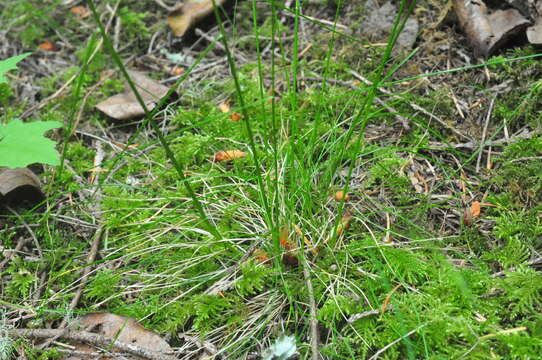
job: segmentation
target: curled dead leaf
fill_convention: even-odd
[[[238,150],[227,150],[225,151],[221,151],[214,154],[213,159],[214,162],[230,161],[232,160],[246,157],[246,153],[242,151]]]
[[[266,251],[265,251],[261,249],[256,249],[253,255],[256,260],[260,263],[266,265],[268,265],[270,262],[270,258]]]
[[[127,120],[145,115],[144,110],[137,100],[135,95],[126,83],[124,93],[114,95],[96,105],[96,108],[110,117],[117,120]],[[144,74],[136,71],[128,71],[129,74],[149,110],[152,110],[160,100],[163,97],[167,94],[169,88],[161,84],[155,80],[151,79]]]
[[[474,201],[471,205],[471,211],[472,215],[474,218],[478,218],[480,216],[481,210],[481,203],[478,201]]]
[[[343,190],[338,190],[340,191],[336,191],[334,195],[334,199],[337,201],[347,201],[350,199],[350,195],[349,194],[344,192]]]
[[[496,50],[504,45],[511,37],[524,30],[530,25],[530,21],[522,16],[518,10],[514,9],[498,10],[491,12],[482,0],[471,1],[469,0],[453,0],[453,7],[458,17],[459,23],[474,50],[475,56],[489,57]]]
[[[176,76],[182,75],[185,71],[185,69],[183,67],[175,66],[171,69],[170,73],[171,75]]]
[[[122,343],[134,345],[157,354],[163,354],[165,358],[171,358],[164,354],[172,352],[172,349],[167,342],[154,332],[144,328],[135,319],[110,313],[90,313],[77,319],[71,327],[73,328],[78,327],[82,330],[89,331],[110,338],[112,342],[115,340]],[[83,343],[78,343],[74,345],[78,351],[85,353],[92,353],[97,350]],[[81,355],[77,354],[64,358],[64,360],[81,360],[95,358],[90,355]],[[140,358],[135,356],[129,356],[126,358],[134,360]],[[115,354],[115,347],[110,350]]]
[[[174,35],[179,37],[182,36],[192,27],[198,22],[213,13],[213,1],[188,1],[190,2],[185,2],[178,5],[173,8],[168,15],[167,21]],[[226,0],[216,0],[216,4],[219,6],[223,4]]]
[[[282,259],[285,264],[289,265],[294,266],[298,265],[298,260],[296,248],[289,236],[289,226],[283,226],[280,231],[279,237],[279,241],[281,246],[285,251]]]
[[[540,45],[542,44],[542,14],[537,20],[536,24],[528,28],[526,33],[527,35],[528,40],[531,44]]]
[[[41,50],[48,51],[57,51],[57,49],[54,44],[54,43],[49,40],[45,40],[38,46]]]
[[[281,246],[286,250],[291,251],[291,250],[295,249],[295,247],[292,243],[289,237],[289,229],[287,226],[283,226],[281,229],[279,236],[279,241]]]
[[[475,201],[471,204],[472,205],[464,210],[463,220],[463,224],[465,225],[469,225],[473,223],[476,218],[480,217],[481,209],[481,203],[477,201]]]
[[[89,9],[83,6],[75,6],[70,9],[70,12],[74,15],[80,18],[86,18],[90,16],[90,14],[91,14]]]
[[[218,107],[221,112],[223,113],[227,113],[231,111],[231,108],[229,100],[225,100],[227,101],[222,102]]]
[[[236,112],[230,115],[230,119],[235,122],[239,122],[241,120],[242,116],[240,113]]]
[[[0,204],[16,207],[22,206],[27,204],[31,206],[35,205],[46,199],[45,196],[41,190],[40,180],[32,171],[27,168],[17,168],[15,169],[7,169],[0,172]]]

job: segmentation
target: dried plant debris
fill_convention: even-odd
[[[527,29],[527,36],[528,40],[531,44],[542,45],[542,1],[539,0],[533,8],[531,12],[532,16],[535,20],[534,21],[534,25]]]
[[[213,13],[213,1],[208,0],[204,1],[199,1],[195,1],[183,2],[174,7],[168,15],[167,21],[171,29],[175,36],[181,37],[191,28],[201,20]],[[216,4],[219,6],[223,4],[226,0],[215,0]]]
[[[39,179],[32,171],[27,168],[17,168],[15,169],[7,169],[0,172],[0,205],[5,205],[14,207],[18,207],[26,205],[35,205],[45,200],[45,196],[42,191]]]
[[[78,319],[72,327],[78,327],[82,330],[94,333],[110,339],[117,342],[133,345],[155,354],[163,354],[164,360],[169,357],[165,354],[172,353],[172,349],[166,341],[157,334],[143,327],[135,319],[110,313],[90,313]],[[94,359],[95,348],[82,343],[75,344],[76,350],[83,353],[65,357],[64,360],[73,360]],[[142,357],[133,355],[124,355],[126,359],[142,359]],[[115,345],[109,350],[115,353]],[[88,353],[89,355],[83,354]]]
[[[521,14],[518,10],[513,8],[493,10],[487,7],[485,3],[481,0],[454,0],[453,5],[459,21],[460,26],[465,33],[476,57],[487,57],[506,44],[514,36],[521,32],[525,31],[531,22]]]
[[[370,41],[383,42],[387,41],[394,24],[398,11],[396,6],[390,1],[381,6],[374,0],[370,0],[366,3],[365,7],[368,12],[368,17],[364,20],[362,28],[362,35],[366,36]],[[412,49],[417,37],[419,26],[417,19],[411,15],[407,20],[403,29],[397,39],[394,51],[403,51]]]
[[[139,103],[135,95],[126,82],[124,92],[113,96],[97,104],[96,108],[110,117],[117,120],[127,120],[143,116],[145,115],[145,111]],[[128,71],[129,75],[136,86],[148,109],[152,110],[160,100],[163,97],[167,94],[169,88],[150,78],[144,74],[136,71]]]

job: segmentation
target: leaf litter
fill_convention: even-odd
[[[385,182],[382,184],[376,184],[376,190],[370,189],[365,189],[361,186],[364,182],[363,174],[367,169],[359,169],[355,169],[354,177],[352,181],[351,187],[349,187],[351,194],[356,194],[353,198],[352,204],[349,204],[348,212],[345,213],[343,217],[339,222],[339,228],[336,230],[339,235],[343,235],[345,229],[349,227],[353,216],[349,211],[356,211],[361,213],[360,208],[364,211],[369,211],[377,213],[379,217],[385,218],[386,217],[381,215],[383,210],[378,208],[378,205],[370,204],[369,203],[368,199],[372,199],[377,204],[382,203],[386,206],[393,206],[389,199],[388,195],[390,191],[386,186]],[[430,164],[428,165],[423,162],[425,160],[420,156],[414,156],[414,161],[420,165],[418,169],[411,171],[407,171],[411,184],[417,194],[423,194],[429,197],[433,196],[439,199],[452,199],[455,193],[461,193],[471,185],[475,183],[476,180],[470,179],[465,179],[462,188],[457,185],[460,180],[452,179],[451,178],[449,186],[442,188],[436,188],[434,187],[436,179],[442,179],[444,175],[438,171],[439,169],[436,171],[432,169]],[[467,208],[473,215],[475,219],[476,209],[474,206],[475,202],[469,207],[462,203],[451,200],[445,203],[450,208],[460,210],[455,212],[451,211],[445,211],[438,207],[433,208],[430,213],[433,217],[429,220],[442,219],[442,226],[451,231],[453,231],[455,225],[452,223],[460,218],[462,210]],[[390,140],[392,142],[399,141],[400,137],[397,135],[398,131],[394,131],[394,129],[385,129],[385,131],[394,133],[391,136],[386,136],[390,133],[384,133],[381,129],[369,127],[368,135],[368,143],[373,144],[380,144],[378,140],[374,141],[373,138]],[[262,261],[269,261],[269,256],[258,251],[255,252],[256,257],[260,257]],[[473,109],[476,109],[476,101],[473,100],[472,103],[464,104],[458,101],[458,106],[462,106],[464,110],[473,104]],[[447,48],[439,42],[440,49],[445,49],[448,53],[453,53],[462,49],[452,48]],[[463,57],[452,57],[453,66],[457,66],[459,59],[468,59],[468,55],[463,54]],[[403,239],[396,240],[394,235],[394,239],[393,243],[397,246],[404,246],[408,247],[408,242],[402,243]],[[447,164],[453,164],[449,157],[447,158],[446,154],[442,154],[442,157],[438,159]],[[234,160],[229,156],[228,151],[239,151],[237,150],[227,150],[223,152],[225,156],[223,161],[229,161]],[[222,334],[218,335],[213,335],[216,337],[211,337],[215,343],[220,343]],[[443,146],[443,140],[438,145],[431,141],[430,146],[434,146],[437,152],[442,150],[438,150],[438,146]],[[394,225],[394,220],[392,219],[388,221],[387,227],[389,231],[390,224]],[[293,244],[289,244],[288,247],[291,251],[295,251],[295,248]],[[457,125],[454,121],[447,118],[445,119],[454,125],[453,126]],[[475,147],[479,145],[474,141],[472,141],[471,147]],[[167,226],[178,228],[177,224],[167,224]],[[159,236],[152,236],[153,241],[155,241],[161,237]],[[376,225],[380,226],[379,220],[378,218],[374,220]],[[157,214],[160,214],[165,209],[157,209]],[[485,103],[482,98],[480,102],[480,108]],[[457,139],[451,138],[445,138],[446,141],[450,140],[454,141]],[[494,148],[489,150],[489,154],[496,149]],[[497,142],[494,147],[498,147],[500,146]],[[390,313],[391,306],[386,310]],[[493,49],[498,52],[498,46]],[[219,296],[228,296],[224,293]],[[212,334],[219,334],[219,332],[215,332]],[[422,290],[416,289],[416,291],[424,291]],[[428,151],[430,150],[423,149],[423,151]],[[298,236],[303,237],[303,232],[302,234]],[[195,25],[191,25],[186,28],[188,28]],[[400,156],[405,156],[405,154],[401,154]],[[142,239],[143,241],[147,241],[147,239]],[[385,236],[389,235],[388,231]],[[434,83],[432,87],[436,87]],[[392,136],[396,136],[395,140]],[[464,198],[463,202],[467,202]],[[442,210],[442,214],[438,212]],[[472,136],[469,131],[469,136]],[[374,208],[369,207],[374,205]],[[363,199],[359,200],[361,196]],[[468,120],[468,114],[466,111]],[[428,173],[431,176],[427,176]],[[447,233],[444,230],[443,233]],[[340,189],[341,185],[338,186]],[[327,198],[328,194],[325,195]],[[437,212],[438,216],[435,215]],[[291,238],[289,241],[292,242]],[[138,244],[137,247],[141,245]]]
[[[45,200],[45,196],[41,188],[41,184],[39,179],[29,168],[18,168],[14,169],[7,169],[0,171],[0,205],[15,207],[19,207],[25,204],[35,205]]]
[[[174,35],[180,37],[184,36],[188,30],[195,26],[198,22],[213,14],[213,2],[209,0],[192,0],[190,1],[182,2],[175,6],[170,12],[167,17],[167,21]],[[219,5],[223,4],[226,0],[216,0],[216,4]]]
[[[102,101],[96,105],[96,108],[111,118],[119,121],[123,121],[144,116],[145,112],[128,83],[125,83],[125,92],[114,95]],[[153,109],[158,103],[168,92],[169,88],[150,78],[146,75],[138,71],[130,70],[127,72],[133,81],[149,111]]]
[[[114,344],[118,342],[138,347],[152,353],[156,353],[157,357],[161,354],[164,358],[173,358],[167,355],[172,353],[172,349],[168,343],[160,336],[154,332],[145,328],[135,320],[135,319],[110,313],[89,313],[75,320],[71,327],[72,331],[82,329],[85,331],[97,334],[110,339],[112,346],[109,350],[111,355],[102,356],[105,358],[111,356],[116,357],[115,353],[118,352]],[[89,355],[70,355],[63,358],[66,360],[80,360],[95,359],[94,353],[97,349],[93,346],[81,342],[75,344],[75,350],[84,353],[89,353]],[[142,359],[147,358],[134,355],[125,356],[126,359]]]

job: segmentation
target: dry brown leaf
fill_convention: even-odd
[[[231,108],[229,100],[225,100],[227,101],[222,102],[218,107],[221,112],[223,113],[227,113],[231,111]]]
[[[336,201],[347,201],[350,199],[350,195],[349,194],[344,192],[343,190],[340,190],[335,192],[334,197]]]
[[[143,116],[146,114],[128,85],[129,84],[125,84],[125,90],[123,93],[114,95],[96,105],[96,108],[110,117],[117,120],[126,120]],[[168,87],[162,85],[155,80],[151,79],[142,73],[135,71],[127,71],[135,84],[146,105],[148,110],[152,110],[160,100],[169,91]]]
[[[137,346],[153,352],[165,354],[173,351],[167,342],[154,332],[144,328],[135,319],[110,313],[90,313],[76,320],[72,327],[79,326],[80,330],[90,331],[123,343]],[[97,350],[85,344],[75,344],[76,350],[91,353]],[[78,355],[64,357],[65,360],[73,360],[94,359],[94,356]],[[125,358],[134,360],[143,358],[132,355],[125,356]]]
[[[41,190],[40,180],[32,171],[27,168],[17,168],[15,169],[7,169],[0,172],[0,204],[3,204],[14,207],[20,206],[25,204],[32,205],[38,204],[45,199],[45,196]]]
[[[481,203],[478,201],[474,201],[471,205],[470,209],[471,211],[472,217],[477,218],[480,216],[481,210]]]
[[[291,242],[290,238],[289,237],[289,229],[287,226],[283,226],[281,229],[279,236],[279,241],[281,246],[286,250],[290,251],[294,249],[295,249],[295,247]]]
[[[267,265],[270,263],[270,258],[266,251],[265,251],[261,249],[256,249],[254,252],[254,257],[259,263]]]
[[[542,44],[542,16],[540,17],[539,17],[534,25],[528,28],[526,32],[528,40],[531,44],[540,45]]]
[[[171,75],[176,76],[182,75],[185,71],[185,69],[183,67],[175,66],[171,69],[170,73]]]
[[[461,27],[465,33],[474,51],[475,56],[479,56],[488,57],[496,50],[503,46],[510,38],[519,32],[525,30],[530,24],[529,20],[523,17],[518,10],[514,9],[499,10],[491,12],[482,0],[471,1],[469,0],[454,0],[453,5]]]
[[[174,35],[179,37],[182,36],[192,27],[198,22],[209,15],[213,12],[213,1],[191,1],[189,2],[182,3],[174,7],[168,15],[167,21]],[[216,4],[219,6],[223,4],[226,0],[216,0]]]
[[[89,9],[83,6],[75,6],[70,9],[70,12],[76,16],[80,18],[86,18],[90,16],[90,14],[91,14]]]
[[[477,219],[480,215],[481,207],[481,203],[477,201],[474,201],[471,205],[470,207],[465,208],[463,216],[463,224],[467,226],[472,224],[476,217]]]
[[[239,122],[241,120],[242,116],[240,113],[236,112],[235,112],[230,115],[230,119],[235,122]]]
[[[38,46],[41,50],[48,51],[57,51],[56,47],[55,46],[51,41],[47,40],[45,40]]]
[[[282,259],[285,264],[294,266],[298,265],[298,260],[297,253],[295,250],[296,248],[292,242],[289,236],[289,226],[283,226],[280,231],[279,237],[279,241],[281,246],[285,251]]]
[[[246,157],[246,153],[242,151],[238,150],[227,150],[225,151],[221,151],[214,154],[213,159],[214,162],[230,161],[232,160]]]

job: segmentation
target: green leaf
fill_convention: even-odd
[[[43,163],[53,165],[60,165],[59,156],[55,149],[55,142],[44,137],[43,134],[50,129],[62,127],[62,123],[56,121],[24,123],[18,119],[14,119],[6,125],[0,127],[0,166],[5,166],[13,168],[22,167],[35,163]]]
[[[9,58],[5,60],[1,60],[0,63],[0,83],[7,83],[7,79],[3,75],[10,70],[16,69],[17,68],[16,64],[23,59],[31,54],[32,53],[27,53]]]

